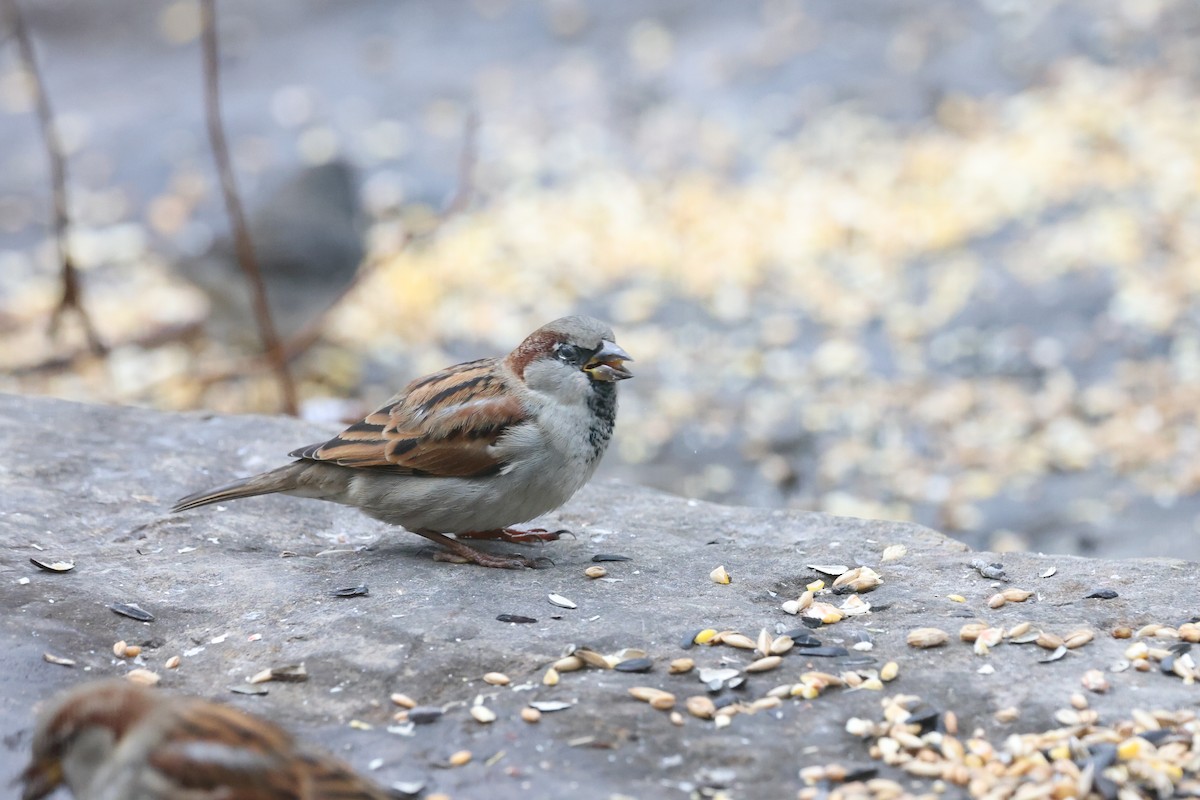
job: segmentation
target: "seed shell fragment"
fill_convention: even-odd
[[[367,584],[357,586],[337,588],[331,591],[330,595],[334,597],[345,598],[361,596],[365,596],[369,594],[369,590]]]
[[[48,562],[32,557],[28,560],[35,566],[44,571],[55,573],[64,573],[72,570],[75,566],[74,562],[66,561],[60,561]]]
[[[949,637],[945,631],[931,627],[924,627],[915,629],[909,632],[906,637],[907,644],[914,647],[923,648],[929,648],[941,646],[946,643]]]
[[[513,614],[500,614],[495,618],[499,621],[507,623],[527,624],[534,623],[538,623],[537,619],[525,616]]]
[[[543,713],[550,713],[565,710],[571,708],[573,704],[561,701],[533,701],[528,704],[530,707]]]
[[[120,615],[142,622],[149,622],[155,619],[154,615],[135,604],[116,603],[109,605],[110,610]]]
[[[48,652],[43,652],[43,660],[48,663],[62,666],[71,667],[75,666],[76,662],[69,658],[58,656]]]
[[[1110,588],[1097,588],[1085,596],[1085,599],[1101,599],[1105,600],[1114,599],[1119,596],[1117,592]]]
[[[594,562],[600,563],[607,562],[621,562],[630,561],[633,559],[627,556],[615,554],[596,554],[590,559]]]
[[[721,565],[713,569],[710,573],[709,578],[715,583],[722,585],[726,585],[731,583],[731,577],[723,565]]]
[[[567,609],[576,609],[578,604],[563,596],[555,593],[551,593],[546,597],[550,603],[555,606]]]

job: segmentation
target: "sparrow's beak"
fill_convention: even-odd
[[[605,381],[617,381],[632,377],[632,373],[625,367],[623,362],[633,360],[622,348],[610,341],[604,340],[599,348],[590,358],[583,368],[592,380]]]
[[[58,759],[49,761],[32,761],[15,782],[24,782],[24,788],[21,796],[22,800],[40,800],[53,792],[63,781],[62,763]]]

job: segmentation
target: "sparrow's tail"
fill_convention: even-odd
[[[179,512],[214,503],[267,494],[292,491],[299,486],[299,480],[307,465],[303,462],[296,462],[272,471],[236,481],[214,489],[195,493],[182,498],[172,507],[171,512]]]

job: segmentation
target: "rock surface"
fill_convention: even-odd
[[[594,485],[542,524],[576,533],[543,548],[555,565],[540,571],[508,572],[434,562],[424,541],[331,504],[283,497],[258,498],[173,516],[165,510],[177,496],[283,462],[287,451],[328,432],[288,419],[170,414],[0,395],[0,608],[0,735],[0,783],[11,780],[28,754],[33,702],[75,682],[128,672],[134,664],[112,656],[117,640],[142,645],[144,665],[162,675],[161,689],[214,697],[270,718],[340,755],[384,784],[420,785],[458,798],[601,797],[683,798],[725,787],[733,797],[794,797],[807,764],[871,764],[865,744],[843,732],[848,716],[878,717],[881,695],[920,694],[935,708],[955,710],[965,732],[981,726],[996,743],[1012,732],[1047,729],[1088,668],[1107,670],[1129,644],[1108,635],[1116,625],[1177,624],[1197,613],[1194,564],[1169,560],[1106,561],[1024,554],[1003,556],[1011,585],[1037,591],[1032,600],[991,610],[986,601],[998,588],[969,566],[979,556],[953,540],[916,525],[704,504],[618,484]],[[687,715],[682,727],[627,693],[639,684],[670,690],[680,701],[705,692],[695,674],[668,675],[667,662],[685,655],[680,641],[699,628],[771,633],[801,625],[780,608],[818,577],[806,564],[875,566],[885,582],[866,598],[876,609],[813,632],[827,644],[851,645],[860,631],[871,633],[877,666],[896,659],[901,675],[881,692],[830,690],[813,700],[786,699],[778,709],[736,716],[726,728]],[[1088,626],[1096,640],[1049,665],[1040,647],[1003,644],[982,658],[956,639],[959,626],[975,617],[1006,626],[1024,619],[1061,634]],[[1159,671],[1108,673],[1113,689],[1090,699],[1105,721],[1136,708],[1195,706],[1200,690]],[[541,684],[546,667],[576,645],[605,653],[640,647],[655,663],[649,675],[589,669],[564,674],[556,687]],[[741,689],[722,692],[752,701],[810,669],[840,672],[839,659],[810,658],[797,647],[771,672],[749,676]],[[311,678],[305,683],[268,683],[265,697],[230,693],[263,668],[303,662]],[[447,710],[442,719],[411,730],[392,721],[394,691]],[[686,653],[701,667],[744,666],[754,658],[748,650],[697,646]],[[906,647],[905,633],[922,625],[947,629],[952,641],[935,652]],[[531,700],[567,701],[571,707],[526,724],[518,713]],[[607,564],[610,581],[583,576],[597,553],[617,553],[632,560]],[[115,615],[107,605],[135,602],[156,616],[145,623]],[[39,571],[28,558],[75,562],[64,575]],[[467,713],[478,696],[499,718],[484,726]],[[992,713],[1009,705],[1022,709],[1017,722],[998,724]],[[368,584],[367,596],[335,599],[332,589]],[[464,748],[474,755],[467,766],[446,768],[449,755]],[[512,677],[510,686],[490,686],[481,678],[493,670]],[[1084,599],[1101,585],[1118,591],[1115,600]],[[570,610],[549,604],[548,593],[564,595],[579,607]],[[881,564],[883,549],[903,544],[904,556]],[[498,614],[528,615],[536,624],[502,623]],[[46,663],[44,652],[76,660],[71,668]],[[719,586],[708,575],[721,564],[733,578]],[[177,671],[163,668],[172,655],[183,656]]]

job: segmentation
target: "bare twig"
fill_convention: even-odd
[[[4,0],[12,34],[16,41],[23,67],[31,82],[34,94],[37,114],[50,166],[53,201],[53,225],[61,272],[62,293],[59,302],[51,314],[49,325],[50,336],[56,336],[63,316],[69,309],[77,315],[82,325],[90,351],[97,355],[104,355],[105,348],[83,304],[78,272],[70,254],[68,237],[69,221],[66,169],[66,164],[47,92],[40,73],[27,26],[16,0]]]
[[[266,289],[246,223],[234,175],[221,117],[218,56],[217,17],[215,0],[201,0],[206,108],[209,136],[220,179],[232,231],[237,259],[252,289],[254,310],[267,361],[274,372],[281,391],[285,411],[294,416],[298,414],[296,390],[288,365],[283,346],[275,327],[267,300]]]
[[[458,167],[457,185],[447,204],[438,215],[433,226],[425,235],[430,235],[468,206],[474,193],[473,175],[477,156],[476,144],[479,121],[477,113],[472,110],[465,123]],[[322,311],[288,338],[284,345],[284,357],[290,362],[302,355],[318,341],[332,312],[351,293],[379,268],[384,260],[377,257],[370,260],[358,270],[352,279]],[[254,357],[199,376],[200,382],[209,385],[238,377],[262,369],[262,358]],[[413,235],[407,232],[401,244],[401,250],[413,240]]]
[[[454,193],[440,214],[435,229],[466,208],[472,197],[474,185],[473,177],[477,158],[477,140],[479,119],[477,111],[472,109],[468,114],[464,127],[462,146],[459,157],[457,183]]]

